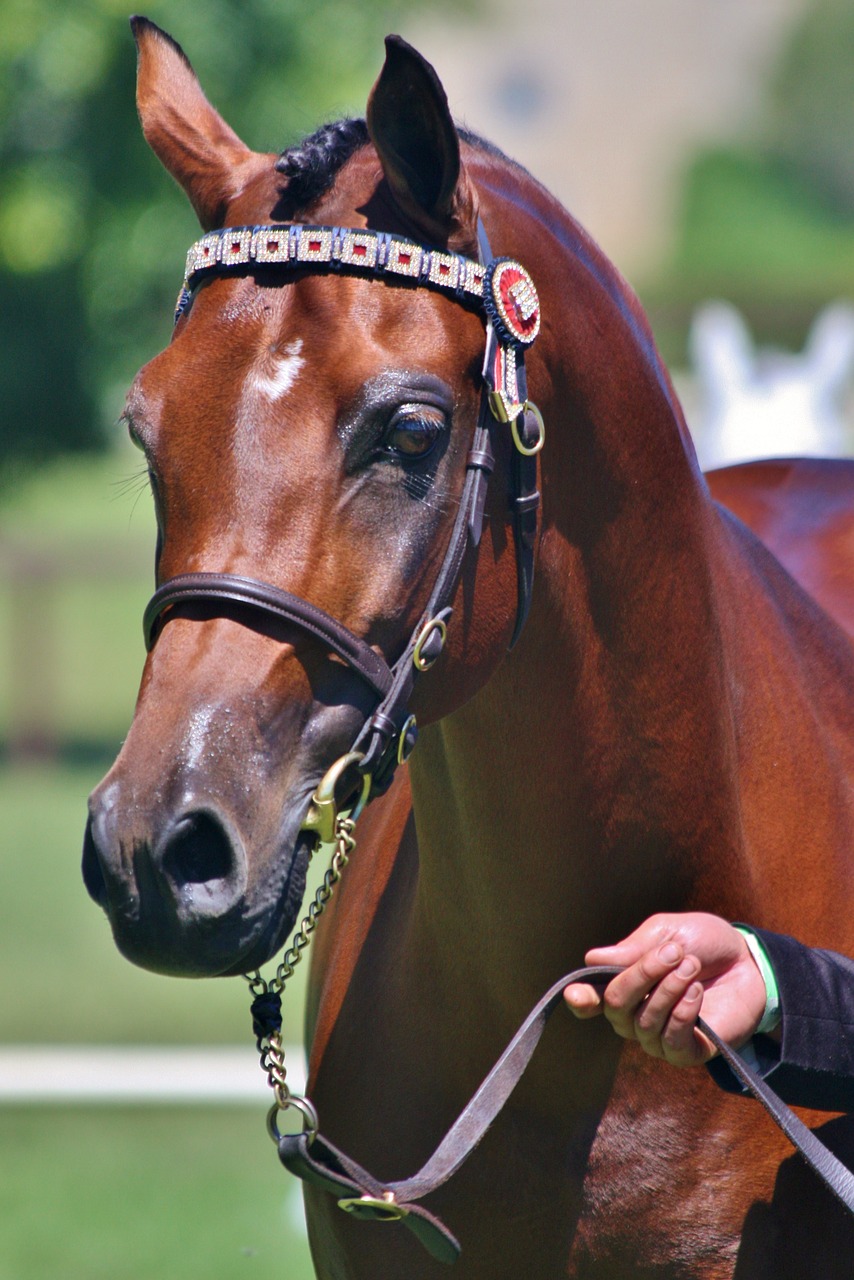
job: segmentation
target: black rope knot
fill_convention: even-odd
[[[259,1051],[262,1052],[262,1041],[268,1040],[271,1035],[280,1031],[282,1025],[281,1002],[280,993],[273,991],[265,991],[254,997],[250,1007],[253,1023],[253,1029]]]

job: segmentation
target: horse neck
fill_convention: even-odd
[[[733,883],[740,839],[733,800],[733,745],[718,615],[715,556],[721,554],[714,513],[670,387],[636,303],[618,277],[591,248],[586,262],[565,254],[559,263],[532,264],[543,294],[543,315],[562,315],[566,322],[550,328],[530,369],[531,395],[539,399],[549,429],[542,473],[544,511],[533,608],[523,638],[479,694],[425,735],[412,762],[413,791],[419,837],[421,920],[460,965],[462,951],[481,974],[493,971],[506,983],[506,948],[533,969],[532,985],[578,960],[587,946],[634,926],[643,913],[715,900],[710,871]]]

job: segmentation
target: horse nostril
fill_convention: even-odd
[[[191,887],[206,887],[213,890],[233,880],[241,861],[239,853],[228,832],[216,817],[206,812],[195,812],[182,817],[172,829],[161,850],[160,865],[164,874],[178,891]]]

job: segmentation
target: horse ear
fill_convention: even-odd
[[[245,185],[248,177],[264,158],[253,152],[242,142],[206,99],[191,65],[179,44],[147,18],[135,16],[130,21],[138,52],[137,106],[145,138],[157,156],[187,194],[204,230],[223,226],[227,205]]]
[[[711,301],[699,308],[692,320],[689,336],[689,349],[694,369],[707,394],[714,397],[717,402],[724,402],[748,386],[753,376],[754,352],[751,336],[740,313],[727,302]]]
[[[808,335],[804,355],[810,369],[811,379],[816,390],[821,396],[835,398],[841,396],[850,383],[854,366],[854,308],[842,301],[827,306],[813,322]]]
[[[400,36],[391,35],[386,38],[386,61],[367,103],[367,126],[392,194],[401,211],[434,239],[442,241],[476,238],[477,201],[460,158],[459,138],[450,113],[445,91],[433,67]]]

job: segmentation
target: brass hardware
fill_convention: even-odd
[[[277,1121],[279,1113],[292,1108],[299,1111],[303,1118],[303,1133],[307,1136],[309,1144],[313,1141],[319,1129],[319,1120],[317,1112],[314,1106],[308,1098],[298,1095],[290,1094],[284,1107],[277,1102],[272,1106],[267,1117],[267,1130],[272,1140],[277,1146],[283,1135],[279,1131]]]
[[[253,998],[269,992],[281,995],[310,942],[315,928],[356,846],[354,832],[355,818],[340,813],[335,820],[335,846],[329,867],[302,922],[284,953],[274,976],[268,983],[257,970],[244,975]],[[308,1098],[290,1093],[280,1032],[274,1032],[259,1042],[261,1062],[276,1101],[267,1116],[267,1130],[276,1144],[281,1137],[276,1120],[279,1112],[294,1107],[303,1114],[304,1131],[311,1143],[317,1133],[319,1125],[316,1109]],[[357,816],[366,801],[371,782],[369,777],[354,810]],[[356,752],[344,760],[362,759]]]
[[[488,393],[488,402],[493,416],[500,422],[505,424],[511,421],[511,416],[507,408],[507,399],[504,393],[498,390],[493,390]],[[517,414],[522,411],[523,406],[517,404],[512,406]]]
[[[350,752],[337,760],[326,773],[314,792],[306,815],[301,825],[302,830],[316,832],[319,843],[331,843],[336,837],[336,824],[339,813],[338,802],[336,796],[336,786],[347,771],[361,762],[365,758],[361,752]],[[366,774],[362,777],[361,792],[348,813],[354,822],[361,813],[367,802],[371,786],[371,776]]]
[[[425,672],[431,668],[441,654],[447,635],[447,628],[445,622],[440,618],[432,618],[425,624],[414,646],[412,660],[416,668],[421,672]],[[433,657],[428,657],[423,654],[424,645],[436,631],[441,639],[441,646],[439,652]]]
[[[363,1218],[371,1220],[391,1222],[399,1220],[409,1215],[409,1209],[397,1204],[394,1198],[394,1192],[384,1192],[381,1198],[364,1195],[360,1197],[338,1199],[338,1207],[357,1218]]]
[[[545,437],[545,427],[543,417],[537,406],[527,399],[521,407],[523,413],[528,411],[532,413],[538,425],[538,436],[534,446],[526,446],[522,440],[517,425],[518,418],[513,418],[510,423],[512,437],[516,448],[523,456],[534,456],[543,448]]]
[[[417,737],[417,724],[415,715],[410,715],[404,723],[401,729],[398,737],[397,756],[397,761],[400,766],[406,761],[414,748]],[[412,738],[411,744],[407,745],[407,740],[410,735]]]

